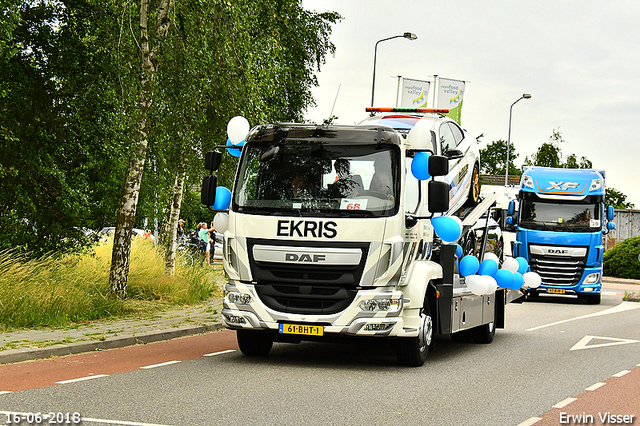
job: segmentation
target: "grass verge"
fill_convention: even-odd
[[[165,274],[163,254],[149,239],[133,238],[130,267],[126,299],[122,300],[108,295],[108,284],[112,246],[112,241],[95,246],[91,251],[62,255],[51,255],[32,261],[11,251],[0,252],[0,332],[21,328],[54,327],[67,327],[100,319],[110,319],[134,316],[149,316],[172,307],[198,303],[221,294],[223,276],[220,269],[199,266],[187,267],[177,260],[175,276]]]

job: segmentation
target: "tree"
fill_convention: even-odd
[[[504,175],[506,168],[505,168],[507,153],[507,143],[503,140],[498,140],[488,144],[486,148],[480,150],[480,154],[482,170],[483,174],[498,175]],[[520,155],[515,152],[515,148],[513,144],[510,144],[509,151],[509,176],[520,176],[520,169],[512,162]]]
[[[543,143],[532,157],[525,157],[524,166],[537,166],[559,168],[592,168],[592,162],[583,156],[578,163],[576,154],[569,154],[564,163],[562,159],[562,153],[559,145],[566,142],[563,138],[559,128],[553,130],[548,142]]]
[[[611,187],[607,187],[605,190],[605,205],[620,209],[631,209],[635,207],[633,203],[627,201],[627,196],[621,192]]]

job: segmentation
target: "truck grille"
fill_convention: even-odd
[[[342,242],[330,243],[286,241],[276,240],[247,239],[250,266],[257,294],[262,302],[270,308],[285,313],[327,315],[343,311],[354,299],[357,292],[356,287],[361,286],[361,280],[369,249],[369,243],[346,243]],[[254,245],[273,246],[300,247],[304,248],[313,247],[320,251],[324,248],[360,249],[361,253],[360,264],[344,265],[294,264],[263,261],[256,260],[253,255]]]
[[[263,303],[272,309],[286,313],[326,315],[336,313],[345,309],[353,300],[357,294],[357,290],[338,287],[295,285],[279,285],[268,284],[264,285],[258,285],[255,287],[258,294]]]
[[[580,258],[572,257],[550,256],[545,256],[530,254],[530,259],[529,264],[532,271],[538,273],[542,280],[542,285],[565,286],[575,286],[580,280],[584,271],[586,263],[586,257]]]

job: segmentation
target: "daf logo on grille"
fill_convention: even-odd
[[[311,262],[313,263],[324,262],[326,259],[325,255],[321,254],[307,254],[285,253],[285,261],[290,262]]]
[[[547,252],[550,254],[559,254],[561,255],[568,254],[568,250],[564,249],[547,249]]]

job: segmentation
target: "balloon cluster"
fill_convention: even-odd
[[[227,126],[227,131],[228,139],[226,143],[227,150],[233,157],[240,157],[242,148],[244,145],[246,137],[250,129],[249,122],[243,116],[234,116],[229,122]],[[214,205],[212,206],[214,210],[218,210],[223,211],[228,209],[231,201],[231,193],[229,189],[225,187],[217,187]]]
[[[498,258],[494,253],[487,253],[481,264],[475,256],[468,255],[459,260],[459,273],[465,278],[465,282],[469,290],[477,295],[488,294],[492,294],[498,287],[516,290],[524,287],[537,288],[541,283],[541,278],[537,273],[531,272],[527,260],[521,257],[516,258],[510,257],[506,258],[501,268],[499,267]]]
[[[234,116],[229,122],[227,126],[227,131],[228,139],[226,144],[229,148],[226,150],[233,156],[240,157],[242,148],[244,145],[246,137],[250,129],[249,122],[243,116]]]

